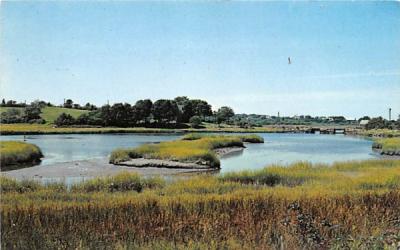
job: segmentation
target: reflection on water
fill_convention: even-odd
[[[371,149],[372,141],[361,138],[339,135],[330,135],[266,133],[268,134],[258,134],[265,139],[265,144],[246,144],[246,149],[232,153],[221,158],[221,172],[242,170],[249,169],[258,169],[271,164],[288,164],[298,161],[308,161],[317,163],[331,163],[336,161],[357,160],[376,158],[377,156]],[[27,137],[27,142],[33,143],[39,146],[42,150],[45,156],[41,164],[46,165],[56,163],[107,157],[111,151],[117,148],[123,148],[134,147],[146,143],[154,143],[171,140],[178,139],[180,135],[108,134],[87,134],[83,135],[31,135]],[[0,140],[23,140],[23,136],[0,136]]]

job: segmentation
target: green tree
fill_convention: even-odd
[[[368,125],[367,123],[366,128],[367,130],[372,129],[379,129],[388,128],[388,126],[389,122],[385,120],[381,117],[376,117],[378,118],[373,118],[369,120]]]
[[[145,123],[149,122],[150,117],[151,115],[153,104],[151,100],[150,99],[147,99],[143,100],[138,100],[134,106],[133,107],[133,116],[134,116],[136,121]]]
[[[58,126],[67,126],[75,124],[76,123],[75,119],[69,114],[63,113],[53,122]]]
[[[66,108],[72,108],[73,106],[73,101],[71,99],[67,99],[64,104],[63,107]]]
[[[182,122],[188,122],[191,117],[194,116],[199,116],[203,121],[206,116],[208,116],[212,115],[211,105],[209,105],[206,101],[197,99],[192,99],[194,100],[189,100],[185,102],[184,106],[182,108],[182,114],[181,118]]]
[[[165,123],[174,122],[176,121],[179,114],[179,109],[175,101],[171,100],[161,99],[155,102],[153,106],[152,112],[154,117],[154,119],[156,119],[158,123]]]
[[[25,122],[25,120],[20,109],[14,108],[8,108],[6,111],[1,113],[1,123],[7,124],[12,123],[20,123]]]
[[[223,122],[225,122],[230,118],[234,116],[235,114],[232,108],[225,106],[224,106],[220,108],[219,109],[216,114],[217,122],[219,124]]]
[[[202,121],[202,119],[198,116],[194,116],[190,118],[189,121],[191,125],[191,127],[196,128],[197,128],[201,125]]]
[[[33,102],[33,103],[25,108],[25,118],[27,122],[34,120],[41,119],[40,115],[41,113],[41,109],[39,103],[35,102]]]

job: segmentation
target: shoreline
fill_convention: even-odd
[[[115,164],[117,166],[124,166],[140,168],[152,167],[157,168],[181,169],[195,169],[202,170],[206,169],[211,170],[217,170],[220,168],[214,168],[202,163],[198,162],[182,162],[170,160],[160,159],[134,158],[136,159],[130,159],[130,160]],[[238,152],[243,150],[246,147],[227,147],[223,148],[218,148],[214,150],[218,157],[221,157]]]
[[[178,162],[172,161],[157,160],[155,161],[147,158],[148,162],[144,161],[140,162],[139,166],[127,165],[115,165],[108,162],[108,157],[101,158],[66,162],[43,165],[39,165],[31,167],[0,172],[0,175],[17,179],[18,180],[31,179],[35,180],[50,179],[83,178],[82,179],[108,176],[117,174],[124,171],[136,173],[145,176],[171,176],[183,174],[195,174],[220,171],[219,169],[211,168],[207,166],[198,164],[201,167],[195,168],[187,168],[167,166],[166,164],[175,164]],[[233,147],[228,148],[223,148],[224,150],[217,153],[218,157],[222,157],[242,150],[245,148]],[[145,163],[157,163],[160,162],[160,165],[155,164],[151,166],[146,166]],[[140,164],[145,164],[141,166]]]

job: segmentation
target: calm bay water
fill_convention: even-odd
[[[339,135],[290,134],[279,134],[270,133],[266,134],[259,134],[265,138],[265,144],[247,144],[246,149],[239,153],[226,156],[221,159],[221,172],[249,169],[258,169],[271,164],[287,164],[298,161],[308,161],[316,163],[331,163],[336,161],[357,160],[376,158],[377,156],[371,149],[372,142],[366,139]],[[90,134],[88,135],[32,135],[26,137],[27,142],[36,144],[41,148],[45,156],[41,164],[46,165],[62,162],[66,162],[107,157],[113,149],[120,148],[134,147],[146,143],[154,143],[177,139],[181,136],[175,135],[149,135],[127,134]],[[1,136],[0,140],[23,140],[23,136]]]

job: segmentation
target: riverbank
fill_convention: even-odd
[[[375,139],[373,144],[372,147],[374,149],[381,153],[380,154],[388,156],[396,156],[400,157],[400,139],[399,137],[397,138],[389,138],[379,139]]]
[[[12,170],[0,173],[0,175],[20,180],[36,180],[40,182],[43,180],[56,181],[63,183],[68,182],[68,180],[72,180],[81,181],[97,177],[103,177],[115,175],[124,172],[135,173],[145,177],[158,176],[172,176],[180,174],[192,174],[210,171],[209,169],[191,169],[169,168],[149,167],[143,168],[139,167],[117,166],[109,163],[107,158],[100,158],[96,159],[58,163],[46,165],[40,165],[22,169]]]
[[[135,127],[130,128],[108,127],[56,127],[52,125],[44,124],[1,124],[0,129],[0,135],[24,135],[47,134],[102,134],[125,133],[144,133],[153,134],[166,133],[179,134],[195,132],[199,133],[266,133],[285,132],[284,129],[277,127],[268,127],[246,128],[232,127],[228,126],[212,127],[196,129],[192,128],[182,129],[155,128]]]
[[[340,125],[336,126],[330,125],[313,126],[305,125],[271,125],[260,127],[243,128],[235,126],[225,125],[207,124],[206,128],[191,128],[179,129],[157,128],[134,127],[130,128],[108,127],[56,127],[50,124],[1,124],[0,129],[0,135],[23,135],[46,134],[99,134],[122,133],[309,133],[314,128],[319,128],[322,130],[332,130],[332,128],[345,129],[351,134],[360,134],[359,129],[353,126],[344,126]]]

